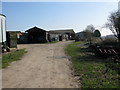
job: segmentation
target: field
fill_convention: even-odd
[[[83,45],[83,42],[75,42],[71,44],[66,47],[65,50],[67,54],[67,55],[71,56],[72,66],[74,68],[75,76],[78,76],[81,84],[81,88],[120,88],[119,83],[119,81],[120,77],[116,71],[109,69],[107,73],[105,73],[106,69],[107,69],[105,59],[96,57],[95,55],[88,50],[86,46]]]

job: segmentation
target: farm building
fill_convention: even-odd
[[[28,34],[24,32],[20,32],[18,33],[17,34],[17,43],[20,44],[27,44],[28,42],[27,35]]]
[[[24,31],[27,33],[27,37],[28,43],[46,43],[48,40],[48,35],[47,31],[46,31],[42,29],[37,27],[32,27],[34,28],[29,28],[31,29]]]
[[[81,40],[81,41],[85,39],[84,38],[85,32],[80,32],[76,33],[76,39]]]
[[[69,29],[65,30],[50,30],[49,32],[49,36],[51,40],[52,41],[58,41],[71,40],[75,39],[75,31],[74,33],[73,29]]]
[[[7,45],[11,48],[17,48],[17,41],[18,35],[17,34],[21,32],[19,31],[7,31],[6,33],[7,41]]]

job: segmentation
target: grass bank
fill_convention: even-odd
[[[120,88],[119,83],[120,83],[119,81],[120,77],[117,72],[110,69],[109,69],[107,73],[103,73],[106,71],[106,65],[105,67],[106,63],[105,60],[97,57],[92,53],[90,52],[89,51],[85,46],[82,46],[82,42],[73,42],[72,44],[68,45],[65,49],[65,50],[67,54],[67,55],[71,56],[72,65],[74,69],[75,73],[75,75],[80,77],[80,81],[82,86],[80,87],[83,88]]]
[[[53,41],[51,42],[46,43],[48,44],[58,43],[60,41]]]
[[[7,54],[3,54],[2,57],[2,68],[7,68],[5,67],[9,66],[10,63],[14,61],[20,60],[22,56],[26,53],[25,49],[22,49],[18,50],[11,52]]]

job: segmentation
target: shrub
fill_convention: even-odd
[[[115,38],[106,38],[102,40],[99,44],[103,46],[108,46],[119,47],[119,45],[117,44],[119,44],[117,39]]]

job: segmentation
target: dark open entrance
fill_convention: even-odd
[[[62,41],[62,35],[59,35],[59,41]]]
[[[46,37],[46,31],[42,29],[35,27],[33,28],[32,28],[26,31],[27,33],[28,31],[27,40],[28,38],[28,43],[43,43],[47,42]]]

